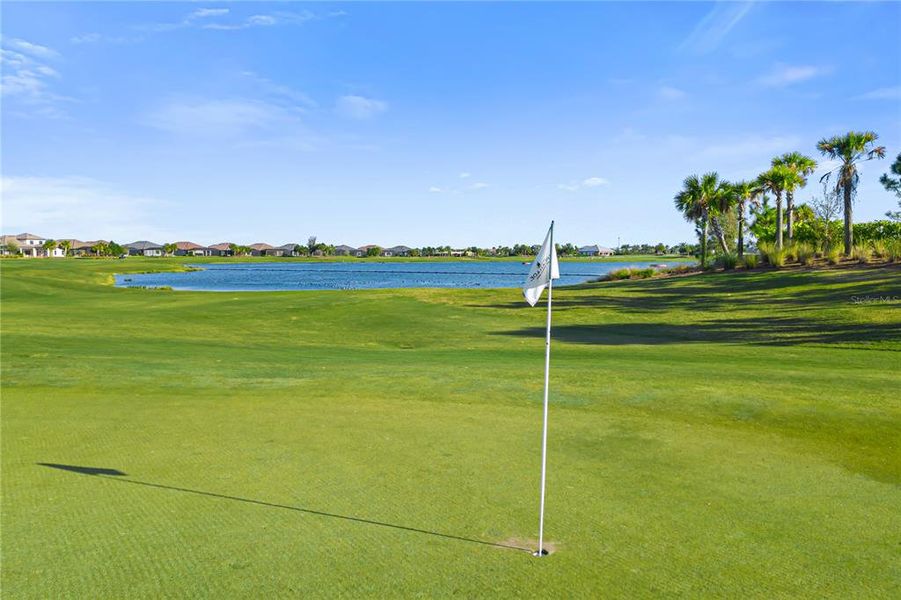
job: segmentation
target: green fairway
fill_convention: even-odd
[[[539,560],[527,552],[537,535],[545,309],[527,307],[519,290],[394,290],[230,293],[114,289],[112,273],[181,267],[184,261],[133,258],[126,260],[2,260],[2,592],[4,598],[273,597],[653,597],[658,596],[896,598],[901,594],[901,268],[894,266],[823,271],[741,272],[557,288],[554,299],[546,536],[557,551]]]

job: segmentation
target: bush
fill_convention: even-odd
[[[892,262],[896,262],[901,261],[901,240],[894,240],[887,242],[886,247],[887,252],[886,257]]]
[[[870,262],[872,258],[872,252],[869,247],[862,245],[857,245],[853,247],[851,255],[852,258],[861,264],[866,264]]]
[[[841,249],[837,246],[833,246],[833,247],[826,249],[824,253],[827,261],[830,265],[836,265],[840,263],[842,256]]]
[[[815,255],[815,250],[812,245],[805,243],[799,243],[794,246],[794,252],[799,263],[810,266],[814,263]]]
[[[632,278],[643,279],[652,277],[655,273],[655,268],[645,268],[643,269],[637,269],[632,272]]]
[[[601,280],[620,280],[629,279],[631,276],[631,268],[622,268],[610,272]]]
[[[737,254],[729,252],[722,255],[718,260],[724,270],[731,270],[735,268],[738,262]]]
[[[743,267],[746,269],[752,269],[757,268],[759,261],[759,255],[755,254],[747,254],[743,256]]]
[[[879,258],[887,258],[889,253],[889,242],[885,240],[877,240],[872,242],[872,250],[874,255]]]
[[[764,260],[770,265],[778,268],[784,266],[786,261],[786,250],[784,247],[781,249],[777,248],[775,244],[769,243],[761,243],[759,246],[760,253]]]

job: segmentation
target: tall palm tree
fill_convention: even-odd
[[[793,170],[798,176],[798,183],[797,187],[802,188],[806,185],[808,176],[816,169],[817,161],[798,152],[790,152],[777,157],[772,160],[772,166],[784,166]],[[793,237],[793,194],[795,186],[790,186],[785,190],[786,196],[787,228],[786,231],[789,242]]]
[[[783,246],[783,215],[782,194],[786,189],[795,187],[800,177],[787,166],[772,166],[769,170],[759,175],[757,181],[763,190],[773,193],[776,199],[776,245],[780,250]]]
[[[885,158],[885,146],[875,146],[878,135],[873,131],[861,132],[851,131],[844,135],[821,139],[817,145],[818,150],[824,155],[833,160],[840,160],[841,164],[821,177],[821,182],[827,183],[835,176],[835,190],[843,192],[844,204],[844,252],[846,256],[850,255],[853,244],[853,230],[852,199],[859,179],[857,163],[879,158]]]
[[[732,184],[733,191],[737,200],[738,232],[738,254],[739,258],[743,257],[744,249],[744,237],[745,213],[747,204],[755,203],[759,197],[763,194],[763,189],[757,181],[740,181]]]
[[[715,232],[721,247],[723,254],[728,254],[729,250],[726,238],[725,239],[724,221],[732,210],[738,205],[738,198],[733,186],[729,181],[721,180],[716,188],[716,192],[713,199],[713,210],[711,213],[711,219],[715,225]]]
[[[716,203],[721,183],[717,172],[709,172],[702,176],[692,175],[686,178],[683,183],[683,188],[674,198],[675,207],[681,212],[687,221],[696,223],[702,231],[700,238],[701,247],[701,263],[704,268],[707,263],[707,242],[710,216],[711,212],[716,210]]]
[[[69,240],[62,240],[59,244],[59,246],[63,249],[65,257],[66,256],[70,256],[71,252],[71,241]]]

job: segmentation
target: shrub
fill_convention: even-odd
[[[898,262],[901,258],[901,240],[894,240],[887,242],[886,247],[887,252],[886,257],[892,262]]]
[[[757,268],[759,261],[759,255],[755,254],[747,254],[743,256],[743,267],[746,269],[752,269]]]
[[[827,261],[830,265],[836,265],[840,263],[842,255],[841,250],[838,246],[833,246],[833,247],[826,249],[824,253]]]
[[[789,241],[784,244],[783,248],[785,259],[786,261],[790,262],[794,261],[798,259],[797,250],[798,245],[794,242]]]
[[[862,245],[857,245],[853,247],[851,255],[852,258],[861,264],[866,264],[870,262],[872,258],[872,252],[869,247]]]
[[[606,280],[618,280],[629,279],[631,276],[631,268],[622,268],[609,272],[606,276]]]
[[[731,253],[726,253],[721,256],[718,261],[722,266],[724,270],[731,270],[735,268],[738,262],[737,254],[729,252]]]
[[[632,272],[632,278],[643,279],[652,277],[655,273],[655,268],[645,268],[643,269],[637,269]]]
[[[876,257],[881,258],[887,258],[889,253],[889,242],[885,240],[877,240],[872,242],[872,247],[873,253]]]
[[[814,264],[815,254],[815,250],[810,244],[804,243],[799,243],[794,246],[794,251],[798,262],[808,266]]]
[[[786,260],[786,251],[784,247],[781,249],[777,248],[775,244],[769,243],[762,243],[758,245],[761,255],[769,265],[776,267],[784,267]]]

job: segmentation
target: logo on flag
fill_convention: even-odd
[[[542,245],[530,268],[529,274],[523,287],[523,294],[525,299],[531,306],[535,306],[551,279],[560,279],[559,266],[555,249],[553,245],[553,222]]]

